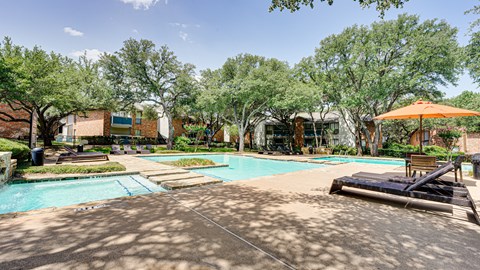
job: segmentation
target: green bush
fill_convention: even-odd
[[[412,153],[419,152],[419,147],[410,145],[403,145],[394,143],[390,145],[389,144],[388,148],[379,149],[379,155],[384,156],[400,158],[405,158],[407,153]],[[448,151],[442,147],[431,145],[433,146],[425,146],[422,148],[424,154],[437,157],[438,160],[447,160],[449,155]],[[460,155],[464,155],[464,152],[460,152],[452,154],[452,159],[454,159]]]
[[[187,167],[202,166],[215,165],[215,164],[212,160],[199,158],[184,158],[174,161],[167,161],[161,162],[161,163],[178,167]]]
[[[29,147],[25,144],[6,139],[2,138],[0,138],[0,152],[3,151],[12,152],[12,158],[20,161],[28,159],[30,151]]]
[[[350,147],[346,145],[340,145],[342,144],[333,146],[332,150],[332,154],[340,154],[340,151],[342,154],[351,155],[356,155],[357,153],[357,149],[354,147]]]
[[[188,147],[188,146],[191,142],[191,140],[187,137],[181,136],[177,136],[179,137],[175,137],[174,142],[174,149],[177,150],[183,150]]]
[[[108,154],[111,152],[111,147],[94,147],[92,148],[84,151],[87,152],[100,152]]]
[[[126,169],[123,165],[117,162],[109,162],[99,165],[63,165],[41,166],[32,166],[28,164],[20,164],[15,173],[22,174],[44,174],[48,173],[57,174],[66,174],[79,173],[83,174],[92,173],[100,173],[118,171],[125,171]]]

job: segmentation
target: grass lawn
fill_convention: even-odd
[[[32,166],[27,163],[19,164],[19,166],[15,172],[22,175],[25,174],[45,174],[49,173],[54,174],[67,174],[80,173],[84,174],[91,173],[99,173],[121,171],[125,171],[126,169],[123,165],[117,162],[106,162],[108,163],[97,165],[63,165],[41,166]]]
[[[184,158],[174,161],[168,161],[160,162],[160,163],[177,167],[186,167],[205,166],[214,165],[216,164],[212,161],[207,159],[197,158]]]

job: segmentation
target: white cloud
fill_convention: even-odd
[[[186,28],[193,27],[200,28],[200,25],[198,24],[186,24],[177,22],[173,22],[168,24],[171,26],[176,27],[180,27],[185,29]]]
[[[139,33],[137,29],[133,29],[132,32],[136,34],[138,34]]]
[[[64,32],[72,36],[83,36],[84,34],[84,33],[74,29],[70,27],[64,27]]]
[[[144,10],[148,10],[148,9],[156,4],[159,0],[121,0],[123,3],[128,4],[132,4],[133,8],[135,9],[139,9],[143,8]],[[166,0],[166,4],[168,3]]]
[[[101,51],[97,49],[84,49],[86,50],[76,51],[75,51],[69,54],[74,58],[78,58],[84,55],[86,55],[87,59],[94,61],[96,61],[100,59],[100,57],[104,52]]]
[[[189,41],[188,35],[189,34],[182,31],[179,32],[179,37],[184,41]]]

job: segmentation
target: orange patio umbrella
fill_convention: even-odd
[[[423,118],[446,118],[468,116],[480,116],[480,112],[473,111],[444,105],[434,104],[430,102],[426,101],[419,100],[411,105],[377,116],[373,119],[380,120],[407,119],[420,119],[420,154],[422,151],[422,144],[423,140],[422,123]]]

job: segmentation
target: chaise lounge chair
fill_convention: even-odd
[[[438,178],[453,170],[460,165],[456,162],[463,159],[458,157],[455,163],[448,162],[427,174],[417,178],[404,178],[377,180],[371,180],[354,177],[345,176],[334,180],[330,190],[330,194],[335,193],[341,190],[343,186],[351,187],[401,196],[416,198],[457,205],[472,207],[476,215],[476,211],[471,201],[468,191],[462,183],[450,182],[438,180]]]
[[[112,151],[111,149],[110,154],[121,155],[125,154],[125,152],[124,151],[120,149],[120,145],[112,145]]]
[[[134,151],[131,147],[132,146],[127,144],[125,145],[124,146],[124,153],[127,154],[135,154],[137,153],[135,149]]]
[[[70,147],[64,146],[65,150],[69,153],[61,153],[56,162],[56,164],[62,163],[63,161],[80,162],[96,161],[103,160],[109,160],[108,155],[100,152],[77,152],[73,151]]]
[[[136,147],[138,155],[139,154],[149,154],[151,153],[150,150],[145,149],[144,146],[140,145],[137,145]]]

